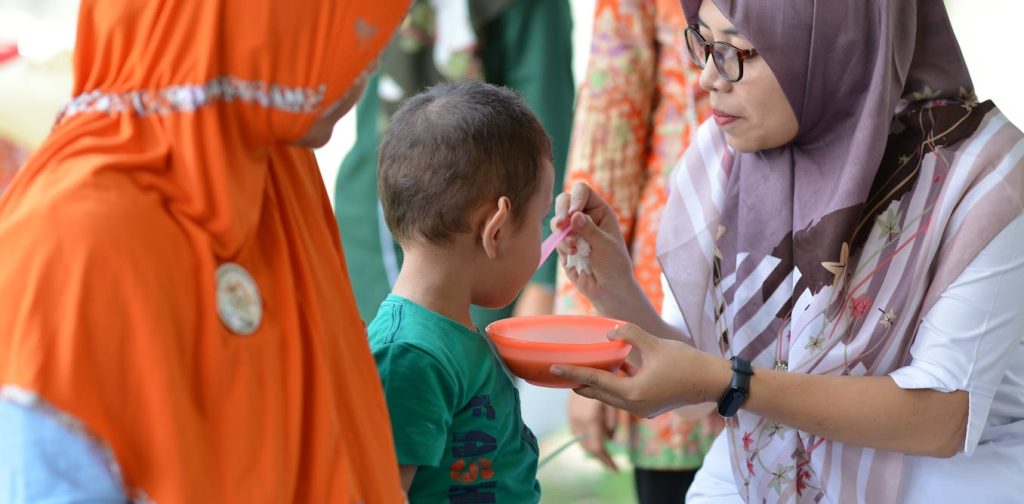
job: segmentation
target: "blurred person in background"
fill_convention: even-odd
[[[642,290],[659,311],[663,300],[660,269],[655,252],[655,236],[667,195],[667,175],[683,153],[698,125],[711,115],[707,92],[700,88],[698,69],[690,62],[683,35],[687,23],[676,0],[602,0],[597,3],[587,74],[579,92],[566,177],[566,188],[577,182],[586,182],[609,203],[614,210],[632,261],[632,269]],[[710,411],[685,418],[671,412],[649,419],[638,418],[576,394],[569,396],[569,423],[574,435],[586,435],[580,445],[610,469],[617,469],[605,443],[614,434],[616,444],[624,446],[632,463],[638,500],[642,504],[681,503],[706,451],[722,428],[722,419]],[[593,307],[560,270],[555,312],[566,314],[596,314]]]
[[[409,7],[404,1],[300,0],[295,2],[220,0],[189,1],[95,0],[81,4],[76,44],[74,95],[51,132],[0,199],[0,450],[0,502],[403,502],[385,402],[351,290],[327,196],[310,147],[326,144],[335,122],[355,104],[372,63]]]
[[[552,139],[556,192],[561,190],[572,119],[574,88],[572,73],[571,11],[567,0],[418,0],[381,58],[379,70],[370,81],[357,109],[356,143],[341,164],[333,201],[358,305],[364,320],[371,321],[393,286],[402,262],[401,252],[384,223],[376,187],[377,147],[389,120],[405,99],[436,83],[472,78],[511,88],[521,94]],[[514,306],[518,314],[552,313],[557,260],[551,257],[535,275]],[[481,328],[495,320],[510,316],[513,309],[489,310],[473,306],[473,321]]]

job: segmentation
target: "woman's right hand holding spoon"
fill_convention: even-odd
[[[616,309],[630,298],[643,295],[633,276],[632,265],[615,212],[589,185],[577,181],[570,190],[557,196],[555,204],[555,217],[551,220],[553,229],[561,229],[570,224],[574,230],[558,247],[561,262],[570,280],[595,306],[604,315],[615,316],[617,312],[630,313],[629,311]],[[574,254],[589,244],[589,272],[566,267],[567,257]],[[581,244],[580,240],[586,241],[586,245]]]

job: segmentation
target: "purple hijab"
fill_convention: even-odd
[[[754,1],[716,0],[715,4],[754,45],[776,75],[800,124],[798,136],[788,145],[768,151],[735,155],[733,170],[739,175],[728,183],[728,200],[745,203],[728,207],[722,220],[742,223],[741,227],[726,225],[724,240],[740,251],[791,256],[813,291],[834,281],[828,270],[813,267],[821,262],[837,260],[841,245],[856,225],[883,156],[896,110],[901,101],[915,102],[925,89],[930,99],[959,99],[973,96],[971,80],[942,3],[933,0],[807,1],[763,0]],[[684,0],[684,9],[691,23],[695,23],[701,0]]]
[[[1024,165],[1001,171],[995,168],[1021,135],[990,103],[976,104],[967,69],[942,2],[931,0],[800,0],[712,0],[751,42],[777,77],[800,125],[796,138],[783,147],[752,153],[733,153],[712,121],[703,126],[674,173],[658,239],[658,257],[694,344],[704,351],[747,357],[758,367],[819,374],[884,375],[906,364],[917,323],[938,296],[977,254],[1022,208],[1020,192],[1024,190]],[[734,472],[740,493],[750,501],[812,502],[823,499],[846,502],[897,502],[903,456],[831,442],[743,411],[728,424]],[[701,0],[682,0],[691,24],[695,24]],[[983,194],[970,193],[982,179],[991,190]]]

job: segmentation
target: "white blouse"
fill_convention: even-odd
[[[1008,225],[943,293],[923,319],[912,347],[910,364],[889,374],[899,387],[906,389],[927,388],[947,392],[961,390],[969,392],[969,413],[965,442],[959,454],[947,459],[907,455],[902,482],[901,503],[975,502],[1024,503],[1024,302],[1024,218],[1022,214]],[[741,502],[730,465],[728,441],[721,435],[711,449],[687,496],[688,503]],[[673,326],[684,327],[682,315],[676,303],[669,302],[663,307],[662,317]]]

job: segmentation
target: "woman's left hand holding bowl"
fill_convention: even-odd
[[[598,400],[615,407],[626,410],[638,417],[650,417],[683,406],[716,401],[729,385],[732,372],[728,361],[700,351],[683,342],[656,337],[631,324],[609,333],[609,339],[623,341],[632,345],[634,350],[625,366],[626,376],[617,375],[603,370],[559,364],[552,366],[551,373],[580,384],[575,390],[580,395]]]

